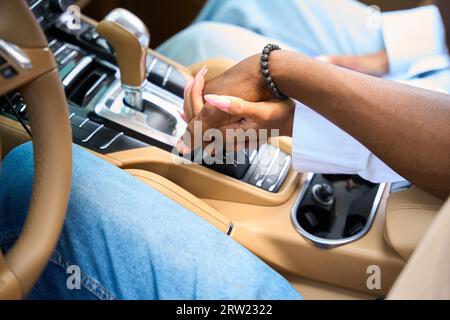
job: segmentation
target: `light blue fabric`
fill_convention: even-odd
[[[253,47],[253,43],[242,42],[239,36],[229,40],[225,33],[228,29],[228,25],[233,25],[238,27],[245,33],[244,29],[249,30],[253,33],[255,41],[265,43],[272,40],[310,56],[315,56],[327,54],[365,54],[377,52],[384,48],[382,32],[378,29],[370,28],[367,23],[368,15],[367,6],[352,0],[284,0],[280,1],[266,0],[209,0],[201,12],[193,25],[167,41],[158,48],[159,52],[186,65],[192,64],[207,59],[217,57],[227,57],[234,58],[238,56],[237,50],[245,52],[238,60],[246,58],[248,46]],[[232,41],[242,45],[234,50]],[[262,47],[258,44],[256,53],[261,51]],[[225,28],[224,33],[219,30]]]
[[[162,44],[157,50],[164,55],[184,65],[189,65],[213,58],[222,57],[238,61],[260,52],[267,43],[274,42],[286,49],[292,49],[313,57],[321,55],[355,55],[375,53],[385,49],[384,37],[382,28],[373,28],[368,22],[371,12],[367,6],[355,0],[284,0],[280,1],[268,0],[209,0],[193,24]],[[444,68],[436,68],[426,60],[423,73],[411,75],[409,71],[386,76],[387,79],[402,81],[408,84],[429,89],[450,93],[450,69],[446,63]],[[405,11],[389,13],[390,20],[395,19],[395,15],[401,17],[405,16]],[[409,27],[403,24],[398,32],[405,30]],[[393,32],[391,23],[385,32]],[[440,30],[429,30],[431,35]],[[413,57],[418,52],[410,52]],[[405,47],[403,41],[400,46]],[[423,64],[421,60],[417,64]]]
[[[73,150],[74,157],[72,191],[63,233],[52,258],[42,277],[30,295],[30,299],[62,298],[67,299],[268,299],[302,299],[285,279],[240,245],[202,219],[121,170],[75,146]],[[33,176],[32,144],[28,143],[13,150],[5,159],[0,174],[0,244],[3,251],[7,251],[14,242],[20,232],[28,206]],[[78,265],[82,273],[82,290],[68,290],[66,283],[67,279],[66,268],[70,265]]]

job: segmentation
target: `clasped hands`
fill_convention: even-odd
[[[247,147],[251,135],[244,136],[245,141],[240,141],[234,136],[228,141],[227,130],[241,130],[245,131],[254,130],[256,134],[256,143],[260,144],[268,141],[260,141],[259,132],[266,129],[264,137],[270,138],[274,130],[278,130],[278,136],[292,136],[295,105],[293,100],[280,101],[274,99],[263,76],[260,67],[260,55],[254,55],[238,64],[207,83],[205,81],[206,67],[199,71],[195,78],[186,88],[184,94],[185,101],[183,117],[188,124],[186,133],[177,145],[178,151],[183,155],[192,151],[195,147],[194,141],[199,139],[195,135],[202,135],[201,139],[203,146],[212,141],[203,135],[211,129],[220,131],[224,140],[223,147],[231,145],[237,151],[244,146]],[[374,54],[359,56],[321,56],[318,60],[370,75],[381,76],[389,72],[387,54],[385,50]],[[201,125],[199,130],[195,130],[196,123]]]
[[[218,143],[224,147],[231,147],[236,151],[253,143],[268,142],[260,140],[260,133],[265,130],[264,137],[270,138],[275,132],[280,136],[291,136],[294,116],[295,104],[293,100],[280,101],[273,99],[266,83],[261,73],[259,65],[259,56],[254,56],[245,60],[209,82],[205,84],[205,76],[208,70],[206,66],[202,68],[191,82],[185,88],[184,96],[185,100],[183,118],[188,124],[187,130],[177,145],[177,150],[183,155],[190,153],[197,147],[203,147],[212,141],[211,137],[208,137],[208,132],[214,129],[219,131],[224,141]],[[245,132],[253,131],[254,135],[245,134],[242,139],[232,134],[238,130]],[[195,141],[199,139],[197,135],[201,135],[202,145],[196,146]],[[253,136],[256,141],[251,141]]]

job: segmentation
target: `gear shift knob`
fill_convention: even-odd
[[[129,106],[139,111],[143,110],[142,90],[146,80],[146,68],[147,52],[150,42],[150,35],[146,26],[139,18],[127,10],[118,8],[112,11],[97,25],[97,32],[108,41],[110,45],[114,48],[117,62],[120,68],[122,85],[125,92],[125,103]]]

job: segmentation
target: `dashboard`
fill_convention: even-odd
[[[105,91],[118,76],[118,71],[113,54],[110,50],[105,40],[100,38],[96,32],[94,26],[82,21],[79,29],[70,30],[64,24],[60,22],[60,18],[75,1],[71,0],[27,0],[30,8],[46,35],[50,48],[54,54],[67,97],[74,142],[100,153],[108,153],[152,145],[169,150],[171,147],[153,139],[117,125],[97,116],[94,111],[95,104]],[[174,67],[150,54],[148,60],[148,78],[160,94],[182,108],[183,103],[182,96],[186,80]],[[12,92],[0,98],[0,113],[14,119],[18,118],[25,123],[28,121],[27,106],[18,92]]]
[[[158,56],[151,49],[147,57],[147,79],[146,90],[150,92],[148,101],[151,105],[145,117],[132,116],[118,112],[111,112],[113,107],[110,97],[120,90],[120,74],[113,52],[107,42],[98,34],[94,25],[84,19],[79,20],[79,28],[69,28],[64,18],[67,10],[75,1],[69,0],[28,0],[29,6],[47,37],[49,48],[53,51],[68,103],[74,143],[101,154],[108,154],[116,152],[153,146],[171,152],[180,134],[184,134],[185,128],[176,127],[174,118],[164,111],[171,109],[171,115],[183,110],[183,92],[188,79],[177,66]],[[237,154],[233,154],[234,159],[245,159],[238,164],[236,160],[231,164],[217,164],[212,161],[203,161],[202,166],[275,194],[281,187],[289,171],[291,164],[291,156],[274,147],[267,145],[257,150],[245,150]],[[20,93],[15,91],[0,97],[0,115],[19,121],[25,128],[28,121],[27,106]],[[191,160],[196,159],[197,155],[193,154]],[[225,154],[224,158],[229,159],[230,155]]]
[[[63,13],[67,10],[69,6],[76,2],[72,0],[27,0],[28,5],[31,10],[35,16],[37,21],[40,25],[43,30],[45,30],[53,24],[60,16]]]

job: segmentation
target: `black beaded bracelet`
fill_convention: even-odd
[[[269,88],[271,92],[276,99],[282,100],[286,100],[289,98],[288,97],[281,93],[278,88],[274,82],[270,72],[269,65],[269,57],[272,52],[277,50],[281,50],[281,49],[278,45],[272,44],[267,44],[269,45],[265,46],[262,52],[261,59],[261,65],[263,76],[268,85]]]

